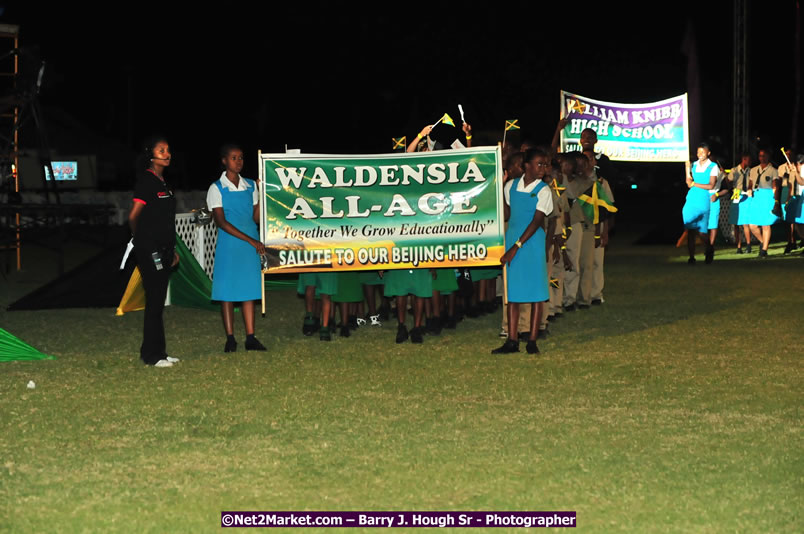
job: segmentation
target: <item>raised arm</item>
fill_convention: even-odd
[[[405,152],[411,153],[416,152],[416,149],[420,140],[428,135],[432,131],[433,127],[432,124],[424,127],[418,135],[409,144]]]

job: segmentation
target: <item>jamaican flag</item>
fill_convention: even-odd
[[[598,224],[601,220],[600,208],[604,208],[603,217],[605,219],[608,212],[614,213],[618,211],[611,200],[603,187],[600,187],[600,182],[596,179],[590,188],[578,197],[578,200],[586,218],[594,224]]]

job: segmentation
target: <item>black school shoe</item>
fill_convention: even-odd
[[[319,337],[320,341],[331,341],[331,331],[329,326],[325,326],[327,327],[321,327],[320,331],[319,332]]]
[[[491,351],[492,354],[502,354],[515,353],[519,352],[519,342],[515,340],[508,338],[503,345]]]
[[[339,335],[344,338],[346,338],[350,336],[350,329],[348,325],[341,325]]]
[[[235,340],[233,339],[234,338],[230,339],[227,338],[227,340],[225,344],[224,351],[225,353],[236,352],[237,348],[237,344]]]
[[[539,354],[540,352],[537,345],[536,341],[531,340],[530,342],[529,340],[526,346],[526,350],[528,354]]]
[[[436,317],[433,317],[430,323],[428,330],[429,333],[436,336],[440,335],[443,327],[440,318]]]
[[[709,245],[706,249],[705,254],[705,264],[710,264],[713,262],[714,258],[715,251],[713,246]]]
[[[421,327],[414,327],[410,332],[410,339],[412,343],[423,343],[423,333]]]
[[[306,315],[304,321],[302,331],[303,335],[307,336],[311,336],[315,331],[319,329],[319,320],[311,315]]]
[[[398,329],[396,337],[396,343],[400,344],[407,340],[409,336],[408,331],[406,327],[403,323],[398,323]]]
[[[602,305],[603,302],[602,299],[594,299],[591,301],[591,305],[597,306],[598,305]]]
[[[245,349],[248,351],[266,351],[267,349],[257,338],[252,335],[252,336],[246,338],[245,345]]]
[[[795,248],[795,244],[793,243],[788,242],[788,243],[785,248],[784,253],[784,254],[788,254],[794,250]]]

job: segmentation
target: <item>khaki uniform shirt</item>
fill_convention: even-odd
[[[778,176],[777,170],[770,162],[763,170],[760,165],[759,165],[752,168],[749,175],[749,179],[753,185],[753,189],[773,189],[773,182]]]

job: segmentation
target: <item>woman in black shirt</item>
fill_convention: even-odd
[[[175,220],[176,202],[173,193],[163,177],[164,169],[169,166],[171,157],[168,143],[164,138],[156,137],[146,144],[144,158],[145,162],[140,165],[132,206],[129,216],[129,223],[133,236],[134,252],[145,290],[146,300],[141,358],[145,364],[160,367],[169,367],[180,360],[167,356],[163,319],[163,311],[171,269],[179,260],[175,250]]]

